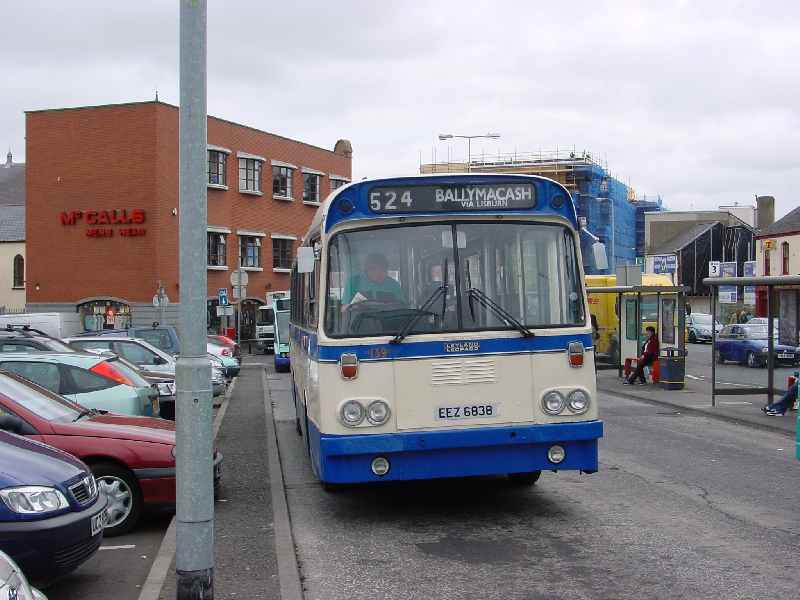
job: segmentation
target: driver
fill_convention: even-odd
[[[365,301],[375,301],[385,303],[403,303],[403,296],[400,284],[394,279],[388,276],[388,262],[385,256],[379,253],[372,253],[366,256],[364,273],[355,274],[349,279],[343,298],[343,305],[353,305]]]

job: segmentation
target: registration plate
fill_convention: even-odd
[[[472,404],[468,405],[439,406],[435,410],[435,418],[438,420],[453,420],[472,419],[484,417],[495,417],[499,415],[499,406],[496,404]]]
[[[90,522],[91,532],[91,537],[93,537],[101,532],[105,527],[107,523],[107,514],[105,510],[104,510],[99,513],[91,518]]]
[[[780,353],[776,356],[779,358],[790,359],[794,358],[794,355],[790,353]]]

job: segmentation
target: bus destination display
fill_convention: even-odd
[[[481,211],[511,209],[528,209],[536,207],[536,189],[532,183],[486,183],[484,184],[430,185],[395,187],[375,187],[369,191],[369,209],[375,213],[410,212]]]

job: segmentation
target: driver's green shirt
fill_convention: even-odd
[[[399,283],[394,279],[388,276],[379,282],[374,282],[370,278],[363,274],[356,274],[351,276],[347,283],[342,300],[343,304],[348,304],[352,303],[354,297],[358,292],[368,300],[384,302],[404,302],[402,289]]]

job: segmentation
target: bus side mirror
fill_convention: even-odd
[[[314,271],[314,267],[315,257],[313,248],[308,246],[300,246],[297,251],[297,269],[298,273],[310,273]]]
[[[592,249],[594,265],[597,270],[604,270],[608,269],[608,262],[605,243],[600,242],[596,242],[592,244]]]

